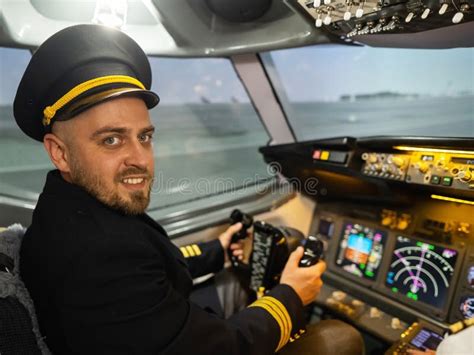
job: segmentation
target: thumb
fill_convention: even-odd
[[[232,225],[227,229],[225,233],[230,235],[231,236],[237,232],[242,229],[243,225],[241,222],[239,222]]]
[[[298,246],[297,249],[290,254],[289,258],[287,263],[296,267],[298,267],[298,264],[302,257],[304,253],[304,248],[300,246]]]
[[[239,222],[227,228],[227,230],[220,236],[223,238],[227,241],[230,242],[231,237],[242,228],[242,223]]]
[[[242,227],[242,223],[239,222],[231,226],[223,233],[218,238],[224,250],[228,249],[231,242],[231,239],[234,233],[238,232]]]

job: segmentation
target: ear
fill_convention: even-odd
[[[52,162],[60,172],[70,174],[70,169],[69,152],[65,143],[56,135],[52,133],[47,133],[43,139],[43,144]]]

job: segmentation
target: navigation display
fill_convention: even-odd
[[[468,270],[467,280],[468,284],[471,288],[474,288],[474,266],[470,266]]]
[[[333,234],[334,230],[334,223],[331,221],[325,219],[321,219],[320,222],[319,226],[318,233],[328,238],[331,238]]]
[[[356,223],[348,223],[344,226],[343,233],[341,238],[337,255],[336,264],[338,266],[347,272],[358,277],[372,280],[376,278],[379,267],[382,260],[386,234]]]
[[[401,294],[412,300],[424,303],[439,308],[443,308],[447,300],[450,284],[458,255],[458,251],[419,241],[402,236],[398,236],[387,275],[385,285],[391,289],[393,293]]]
[[[474,297],[470,296],[466,296],[461,299],[461,301],[459,307],[459,309],[461,313],[465,319],[469,319],[474,317]]]

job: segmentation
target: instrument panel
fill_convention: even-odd
[[[364,162],[362,169],[362,173],[366,175],[386,179],[397,180],[415,184],[438,186],[444,188],[474,191],[474,153],[466,151],[456,152],[444,151],[446,152],[434,152],[428,148],[424,150],[407,152],[406,154],[397,154],[370,152],[366,152],[362,153],[361,158]]]
[[[456,313],[456,309],[450,310],[457,283],[461,273],[466,246],[464,242],[456,238],[449,243],[440,243],[417,235],[415,225],[408,229],[405,234],[385,228],[379,221],[350,217],[350,213],[333,204],[320,204],[316,211],[312,232],[327,242],[326,260],[329,274],[334,273],[355,286],[361,286],[384,299],[386,297],[417,312],[421,312],[431,318],[441,321],[448,321],[450,313]],[[462,298],[459,304],[464,315],[474,311],[474,298]],[[328,236],[325,232],[330,229],[334,231],[332,236]],[[328,221],[333,224],[328,230]],[[474,274],[474,265],[471,270]]]
[[[298,181],[303,188],[300,192],[317,202],[310,234],[319,236],[326,246],[325,259],[328,266],[324,279],[326,290],[318,300],[320,304],[349,319],[355,324],[388,341],[396,340],[408,325],[419,320],[442,329],[457,321],[474,317],[474,140],[422,137],[369,137],[361,139],[343,137],[338,138],[259,148],[267,163],[279,162],[283,175],[293,181]],[[303,190],[307,179],[317,180],[317,191]]]
[[[474,20],[473,12],[474,4],[473,0],[455,0],[451,1],[439,0],[333,0],[288,0],[299,13],[316,27],[321,28],[349,42],[354,36],[377,35],[388,33],[413,33],[446,27]]]

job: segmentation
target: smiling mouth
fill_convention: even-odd
[[[137,185],[142,184],[145,180],[145,179],[141,177],[139,178],[126,178],[122,179],[122,182],[128,185]]]

